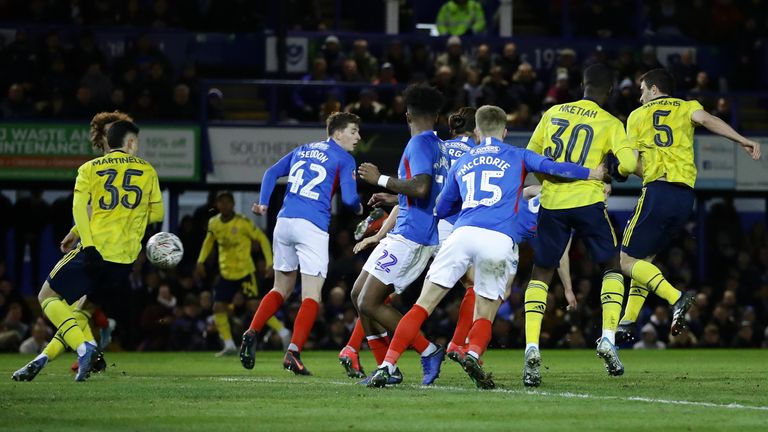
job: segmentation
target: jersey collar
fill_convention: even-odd
[[[506,144],[506,143],[493,137],[487,137],[482,141],[482,145],[489,145],[494,144],[498,145],[502,144]]]
[[[109,154],[118,152],[122,153],[127,154],[127,152],[121,149],[111,149],[111,150],[106,153]]]

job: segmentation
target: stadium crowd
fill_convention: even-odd
[[[19,28],[0,48],[2,102],[0,106],[0,118],[5,120],[36,119],[86,119],[95,111],[119,109],[130,112],[138,120],[196,120],[199,116],[198,69],[193,58],[175,67],[145,32],[130,40],[124,54],[114,59],[106,56],[87,26],[125,28],[128,24],[151,31],[177,29],[190,31],[257,30],[268,19],[268,12],[247,1],[194,2],[181,8],[173,0],[129,1],[120,5],[102,0],[64,2],[39,0],[28,2],[0,1],[0,21],[54,26],[42,35]],[[300,88],[280,103],[287,108],[280,120],[318,122],[334,111],[345,110],[358,114],[366,123],[398,123],[405,109],[394,85],[428,81],[446,95],[445,113],[462,106],[498,105],[508,112],[509,128],[531,129],[548,106],[578,99],[581,68],[594,63],[606,63],[617,69],[616,93],[608,108],[622,120],[638,105],[638,76],[661,65],[656,48],[652,45],[609,52],[600,45],[582,58],[567,45],[558,50],[554,67],[537,69],[523,61],[513,38],[499,47],[484,43],[470,44],[457,36],[473,33],[472,28],[456,31],[440,46],[394,40],[374,46],[365,37],[343,41],[332,33],[314,41],[306,76],[284,76],[310,82],[361,84],[364,88],[328,87]],[[735,65],[720,72],[698,66],[694,49],[665,58],[677,80],[679,96],[701,101],[706,110],[731,122],[732,100],[717,96],[717,92],[761,87],[759,59],[766,35],[764,23],[768,9],[764,1],[751,1],[737,8],[730,1],[696,1],[692,10],[682,14],[682,6],[671,0],[660,0],[658,7],[639,7],[633,2],[589,2],[573,8],[570,21],[574,37],[611,38],[633,31],[647,36],[668,37],[736,47],[719,54],[724,63]],[[300,10],[314,10],[315,15],[289,17],[287,26],[289,30],[328,31],[327,5],[307,5],[310,1],[289,1]],[[77,37],[65,39],[55,25],[82,27]],[[339,31],[357,31],[356,23],[341,19]],[[688,26],[690,12],[710,25]],[[523,37],[528,29],[523,12],[518,33]],[[206,96],[213,105],[222,94],[214,90]],[[533,8],[558,7],[560,2],[542,2]],[[561,34],[560,24],[548,30],[550,35]],[[493,30],[474,27],[480,33]],[[559,16],[548,12],[537,16]]]
[[[768,233],[763,222],[744,227],[731,203],[726,201],[713,206],[706,222],[708,275],[703,279],[698,278],[696,270],[696,241],[689,235],[685,235],[656,260],[675,286],[698,291],[697,303],[688,313],[689,329],[676,337],[669,336],[670,308],[650,297],[638,319],[638,329],[642,337],[634,348],[695,347],[768,347]],[[182,219],[177,233],[185,246],[185,258],[174,271],[159,270],[148,263],[142,252],[134,267],[134,271],[120,292],[115,293],[115,304],[105,306],[107,316],[117,321],[113,348],[132,350],[218,350],[220,342],[212,316],[212,287],[218,268],[215,258],[208,260],[208,277],[195,277],[194,270],[209,218],[217,212],[210,202]],[[567,311],[562,285],[555,283],[550,291],[542,332],[542,347],[579,348],[591,347],[600,334],[601,313],[599,299],[600,273],[581,242],[576,240],[570,254],[573,283],[580,307],[574,311]],[[353,254],[353,230],[357,220],[349,216],[340,216],[331,227],[331,260],[320,312],[307,348],[336,349],[344,346],[354,325],[356,316],[349,297],[349,291],[365,260],[366,253]],[[52,333],[33,298],[22,298],[19,289],[20,277],[11,277],[4,261],[0,263],[0,351],[40,351]],[[520,348],[524,346],[523,294],[532,265],[531,248],[522,247],[519,272],[510,297],[503,305],[494,323],[491,348]],[[423,330],[441,343],[447,343],[454,329],[463,292],[458,287],[427,322]],[[229,312],[233,334],[237,337],[248,325],[257,305],[238,293]],[[258,251],[255,256],[259,291],[263,295],[271,286],[263,255]],[[278,317],[290,328],[300,305],[300,298],[295,296],[281,308]],[[416,298],[421,279],[393,303],[404,312]],[[268,330],[265,337],[265,348],[283,349],[283,342],[276,332]],[[92,325],[103,328],[109,325],[104,317],[97,314]],[[9,225],[2,229],[23,229],[23,225]],[[23,212],[23,203],[15,208]]]

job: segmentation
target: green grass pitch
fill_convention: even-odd
[[[371,390],[346,377],[333,352],[305,352],[302,359],[315,376],[301,378],[281,369],[281,352],[258,352],[255,370],[244,370],[236,357],[214,358],[212,353],[107,353],[108,370],[84,383],[75,383],[68,369],[74,356],[69,354],[50,364],[33,382],[12,382],[10,374],[29,360],[30,356],[0,355],[0,370],[5,376],[0,382],[0,430],[25,431],[99,430],[104,431],[217,431],[221,430],[264,431],[278,430],[305,431],[445,431],[531,430],[536,431],[648,431],[768,430],[768,350],[738,350],[620,351],[627,373],[620,378],[609,377],[593,350],[569,351],[543,351],[543,385],[537,390],[527,390],[521,384],[522,351],[493,350],[486,354],[485,362],[501,389],[492,391],[478,391],[457,364],[447,359],[435,386],[420,387],[421,371],[417,356],[409,352],[399,361],[406,380],[398,387]],[[363,362],[369,372],[374,361],[368,352],[363,352]]]

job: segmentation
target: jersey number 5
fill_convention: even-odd
[[[108,169],[96,172],[97,175],[107,178],[103,188],[110,194],[109,202],[106,202],[103,196],[99,199],[99,207],[104,210],[112,210],[117,207],[118,203],[123,205],[126,209],[133,209],[137,207],[141,201],[143,194],[142,189],[138,186],[131,184],[132,177],[143,176],[143,171],[134,169],[127,169],[123,177],[122,188],[125,193],[121,198],[119,189],[113,184],[118,174],[117,170],[113,169]],[[132,194],[134,195],[133,200],[128,196]]]
[[[302,168],[307,161],[301,160],[297,162],[290,168],[288,181],[291,185],[289,191],[292,193],[297,193],[302,196],[315,200],[319,200],[319,193],[312,190],[327,177],[327,171],[322,165],[311,163],[308,168],[318,174],[316,177],[309,181],[304,186],[304,168]]]
[[[673,133],[671,127],[660,123],[661,119],[666,116],[670,115],[671,111],[665,110],[658,110],[653,113],[653,126],[659,133],[655,134],[654,138],[654,142],[657,146],[664,147],[668,147],[672,145],[674,141],[673,137]],[[666,135],[662,140],[662,134]]]
[[[571,131],[567,145],[565,145],[561,137],[570,124],[569,120],[558,118],[552,118],[551,123],[559,128],[551,135],[551,140],[555,148],[547,147],[544,151],[544,156],[548,157],[554,160],[558,160],[565,149],[565,157],[564,161],[577,164],[583,166],[586,161],[594,135],[594,131],[592,127],[586,124],[576,124]],[[581,151],[577,160],[573,160],[572,156],[582,131],[584,137]]]

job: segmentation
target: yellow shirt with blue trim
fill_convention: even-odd
[[[603,161],[607,153],[611,151],[615,154],[625,148],[633,149],[633,144],[627,137],[622,123],[592,100],[585,99],[574,102],[552,106],[543,116],[536,128],[528,144],[528,149],[557,161],[575,163],[590,169],[597,168]],[[576,208],[604,201],[604,186],[601,180],[570,180],[547,176],[542,180],[541,206],[552,210]]]
[[[163,217],[162,197],[157,174],[149,162],[120,150],[116,150],[89,161],[79,167],[74,192],[73,212],[75,216],[76,230],[84,247],[95,246],[105,261],[127,264],[134,262],[140,251],[147,224],[161,221]],[[87,216],[87,205],[89,201],[91,205],[91,216]]]
[[[627,121],[627,134],[629,139],[637,144],[643,168],[643,185],[664,177],[668,182],[683,184],[693,188],[696,180],[697,170],[695,165],[693,145],[695,124],[692,120],[693,112],[704,109],[698,101],[687,101],[670,97],[661,97],[648,102],[631,113]]]
[[[267,268],[272,266],[272,254],[271,245],[265,234],[253,224],[251,220],[240,214],[236,214],[229,220],[224,222],[219,214],[209,220],[207,233],[197,263],[204,263],[212,250],[214,242],[218,244],[218,250],[220,273],[223,278],[229,280],[236,280],[244,278],[255,271],[255,266],[251,254],[253,241],[258,241],[266,261]]]

